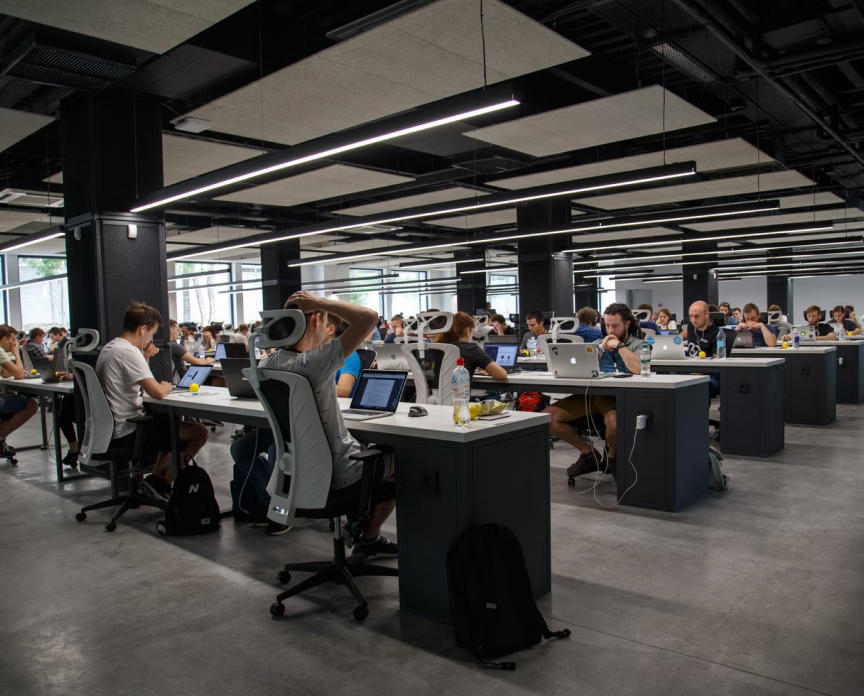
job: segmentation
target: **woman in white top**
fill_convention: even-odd
[[[666,308],[662,308],[659,312],[656,322],[661,330],[677,330],[677,324],[671,317],[671,312]]]

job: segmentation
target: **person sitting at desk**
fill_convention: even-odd
[[[200,350],[206,352],[215,351],[216,347],[215,331],[214,327],[207,325],[202,330],[202,336],[200,342]]]
[[[653,305],[644,302],[637,307],[638,310],[647,310],[649,313],[648,320],[642,321],[639,322],[640,328],[653,330],[659,336],[660,329],[656,322],[651,319],[653,315]]]
[[[806,314],[809,327],[815,329],[815,339],[818,341],[836,340],[836,335],[830,325],[826,323],[820,322],[820,319],[822,311],[820,307],[816,305],[811,305],[806,310]],[[792,334],[782,336],[781,340],[786,341],[792,340]]]
[[[671,331],[677,329],[677,323],[672,319],[670,309],[663,307],[658,314],[657,325],[661,331]]]
[[[732,315],[736,322],[736,324],[740,324],[743,320],[743,315],[741,309],[736,307],[732,309]]]
[[[286,308],[296,307],[306,315],[306,332],[299,342],[293,346],[280,349],[262,360],[258,365],[262,368],[287,371],[302,375],[309,381],[333,458],[333,472],[330,490],[356,490],[359,495],[362,484],[363,466],[361,462],[350,460],[350,456],[360,451],[362,446],[347,431],[336,395],[335,374],[344,364],[346,359],[359,348],[377,321],[377,312],[365,307],[335,300],[318,297],[306,291],[298,291],[286,301]],[[372,509],[366,519],[358,522],[356,527],[362,531],[354,546],[351,558],[361,561],[370,557],[399,555],[397,545],[380,534],[381,527],[395,508],[395,492],[391,459],[383,469],[383,477],[374,482],[371,495]],[[348,323],[348,327],[342,335],[328,342],[328,318],[331,313]]]
[[[862,330],[852,319],[847,319],[845,306],[837,305],[832,311],[833,323],[843,327],[847,335],[856,335],[861,334]]]
[[[362,371],[362,366],[360,358],[356,350],[345,358],[343,366],[337,370],[335,375],[336,393],[337,398],[348,398],[353,397],[357,382]],[[344,331],[342,319],[331,313],[327,314],[327,333],[322,345],[328,344],[335,338],[341,335]]]
[[[67,343],[71,340],[66,333],[65,329],[58,327],[53,327],[48,330],[49,342],[49,351],[55,352],[59,349],[63,349]]]
[[[404,320],[401,314],[393,317],[390,321],[390,330],[384,340],[384,344],[394,344],[396,337],[404,337]]]
[[[594,327],[594,323],[596,323],[596,311],[589,307],[584,307],[577,312],[577,317],[578,325],[574,334],[580,336],[585,343],[591,343],[595,341],[602,340],[602,334],[600,330]]]
[[[856,326],[861,327],[861,323],[858,318],[856,312],[855,314],[854,306],[850,305],[846,305],[844,308],[850,319],[855,322]]]
[[[233,335],[233,341],[236,343],[241,343],[247,345],[247,353],[248,351],[248,339],[250,330],[248,324],[240,324],[237,328]]]
[[[721,302],[719,305],[719,309],[726,317],[725,321],[725,325],[732,327],[737,326],[738,321],[732,314],[730,304],[727,302]]]
[[[0,457],[7,458],[15,456],[16,452],[5,440],[8,436],[23,425],[37,413],[38,407],[37,401],[19,394],[8,393],[0,395],[0,414],[11,417],[0,421]],[[21,366],[21,360],[17,338],[17,329],[3,323],[0,327],[0,376],[17,380],[25,379],[24,371]]]
[[[697,355],[703,351],[708,358],[714,357],[716,353],[717,340],[720,328],[710,320],[709,305],[703,301],[698,301],[689,306],[689,323],[685,324],[680,336],[685,346],[686,350]],[[720,377],[717,373],[709,375],[709,401],[720,393],[719,383]]]
[[[760,312],[758,306],[753,303],[747,303],[743,309],[744,321],[738,324],[737,329],[739,332],[744,331],[752,331],[753,347],[772,347],[776,346],[777,340],[777,331],[776,327],[762,323],[760,319]]]
[[[586,399],[583,394],[567,396],[548,407],[543,412],[551,414],[550,433],[578,449],[581,454],[578,460],[567,469],[568,477],[577,477],[604,470],[602,456],[573,430],[570,423],[590,416],[602,418],[606,427],[606,441],[608,449],[608,465],[611,473],[615,474],[617,462],[617,417],[615,397],[606,396],[591,396],[586,407]],[[604,313],[606,336],[600,345],[602,352],[599,362],[601,372],[620,371],[636,375],[641,369],[640,351],[646,343],[645,335],[629,307],[622,303],[613,303],[607,307]]]
[[[43,346],[45,335],[45,331],[37,327],[32,329],[29,334],[29,339],[23,346],[32,360],[35,357],[46,357],[46,353]]]
[[[520,346],[520,350],[526,350],[528,341],[547,333],[547,329],[545,325],[545,319],[542,312],[538,310],[531,310],[526,315],[526,322],[528,330],[523,336]]]
[[[215,358],[210,357],[206,358],[197,358],[186,350],[185,346],[178,342],[180,330],[176,320],[172,319],[169,322],[170,341],[168,346],[170,351],[174,369],[178,379],[182,379],[187,369],[186,365],[211,365],[215,363]]]
[[[779,313],[780,317],[774,321],[769,320],[769,324],[774,327],[778,336],[786,335],[791,333],[791,327],[781,309],[778,305],[773,304],[768,307],[769,314],[774,313]]]
[[[499,336],[510,335],[515,335],[516,333],[514,329],[506,323],[506,320],[504,316],[500,314],[495,314],[491,316],[490,320],[492,327],[492,333]]]
[[[141,488],[149,497],[167,502],[170,496],[173,477],[171,460],[170,416],[164,413],[154,414],[154,419],[140,424],[130,423],[126,420],[144,414],[142,391],[152,398],[163,399],[174,389],[170,382],[157,382],[149,368],[148,359],[159,352],[151,340],[162,323],[162,317],[158,310],[145,304],[132,302],[124,314],[122,335],[107,343],[99,354],[95,369],[114,417],[115,425],[110,447],[130,447],[134,440],[136,427],[145,428],[143,439],[143,455],[161,455],[157,460],[153,472],[142,481]],[[206,427],[200,424],[182,421],[177,425],[182,468],[206,444],[209,434]]]
[[[493,361],[485,351],[476,343],[472,341],[473,331],[475,327],[475,320],[469,315],[463,312],[458,312],[453,315],[453,323],[450,329],[446,333],[434,335],[434,342],[454,345],[458,347],[462,359],[470,377],[474,376],[475,370],[479,369],[495,379],[506,380],[508,376],[506,370]],[[449,380],[450,375],[438,375],[439,388],[442,380]]]

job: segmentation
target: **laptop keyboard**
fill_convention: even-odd
[[[360,415],[379,415],[380,412],[376,411],[355,409],[347,409],[342,411],[343,414]]]

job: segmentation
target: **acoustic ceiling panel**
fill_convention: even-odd
[[[214,244],[228,241],[237,240],[250,236],[260,234],[268,230],[227,226],[215,226],[187,232],[179,231],[179,234],[169,234],[166,241],[170,244],[191,242],[198,244]],[[171,249],[176,250],[177,246]]]
[[[573,235],[571,241],[575,244],[579,244],[622,241],[630,241],[638,236],[639,238],[648,237],[670,235],[675,235],[677,231],[662,227],[649,227],[636,231],[630,230],[614,232],[590,233]]]
[[[741,218],[719,221],[684,223],[683,226],[689,229],[701,231],[709,231],[780,225],[804,223],[814,221],[822,221],[831,220],[835,221],[835,226],[845,218],[857,218],[864,217],[864,212],[857,208],[849,208],[842,209],[813,211],[775,215],[769,215],[756,218]]]
[[[593,163],[563,168],[488,182],[492,186],[512,190],[525,188],[635,170],[687,161],[695,161],[698,172],[705,172],[773,162],[773,158],[740,138],[714,142],[667,150],[665,160],[662,151]]]
[[[750,176],[708,180],[699,182],[651,188],[633,191],[593,196],[575,200],[577,203],[596,207],[604,210],[619,209],[706,199],[809,186],[813,184],[809,178],[795,171],[783,171]]]
[[[14,230],[25,225],[29,225],[26,229],[21,231],[34,232],[55,225],[63,224],[64,222],[62,215],[49,218],[47,215],[40,213],[35,213],[11,211],[0,206],[0,232],[6,232]]]
[[[295,144],[375,120],[483,86],[483,49],[480,28],[480,0],[439,0],[319,52],[195,110],[189,114],[213,121],[213,130],[288,144]],[[590,53],[499,0],[485,0],[483,5],[488,82],[494,83],[585,57]]]
[[[337,213],[345,215],[357,216],[376,215],[382,213],[457,200],[473,198],[489,194],[460,186],[456,186],[445,189],[419,194],[338,210]]]
[[[260,155],[263,151],[257,149],[212,142],[167,134],[163,134],[163,171],[164,185],[168,186]]]
[[[54,120],[52,117],[20,110],[0,107],[0,152],[4,151],[35,132]]]
[[[217,200],[279,206],[292,206],[304,203],[349,195],[357,192],[371,190],[413,181],[412,177],[401,176],[348,165],[335,164],[259,186],[243,189],[237,192],[218,197]]]
[[[538,157],[661,133],[711,123],[717,120],[666,89],[664,122],[664,88],[656,85],[624,93],[586,102],[467,132],[467,136]]]
[[[156,53],[164,53],[246,6],[253,0],[88,0],[84,2],[70,2],[66,0],[0,0],[0,13],[69,31]]]
[[[425,221],[431,224],[456,229],[472,229],[511,224],[515,224],[517,219],[516,208],[510,208],[481,213],[436,219]]]
[[[831,204],[841,204],[845,203],[844,199],[831,192],[818,192],[814,194],[810,193],[794,196],[779,197],[779,199],[782,209],[805,208]]]

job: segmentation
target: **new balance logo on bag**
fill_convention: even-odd
[[[180,471],[174,483],[172,493],[165,511],[165,519],[157,524],[157,530],[161,535],[168,536],[195,535],[218,531],[221,526],[220,512],[211,480],[207,472],[190,459],[189,463]]]
[[[189,493],[198,493],[200,484],[195,484],[189,487]]]

